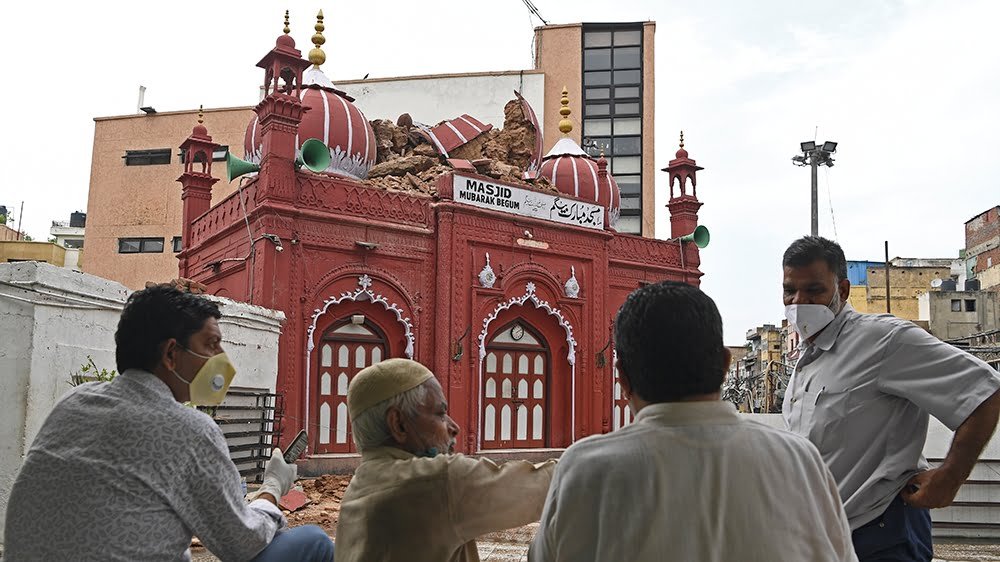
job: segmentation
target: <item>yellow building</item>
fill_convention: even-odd
[[[898,317],[913,321],[920,321],[919,298],[922,294],[937,290],[965,268],[961,259],[921,259],[897,257],[890,261],[889,274],[889,299],[887,311],[886,292],[886,272],[884,264],[873,262],[849,262],[849,277],[852,283],[849,301],[858,312],[867,313],[890,313]]]
[[[22,241],[11,241],[0,241],[0,263],[31,261],[38,261],[58,266],[65,267],[66,255],[66,248],[57,244],[48,242]]]
[[[663,209],[654,202],[654,183],[658,164],[654,152],[654,22],[552,25],[535,28],[535,68],[511,71],[338,80],[335,68],[327,68],[337,87],[348,93],[369,120],[384,119],[395,121],[403,112],[428,125],[466,113],[500,128],[504,123],[504,105],[518,90],[533,107],[543,133],[543,154],[560,136],[555,123],[563,86],[568,89],[574,123],[572,138],[596,157],[603,150],[622,194],[618,230],[653,237],[656,214]],[[85,243],[88,258],[83,270],[140,289],[146,281],[175,278],[179,269],[174,254],[180,249],[182,203],[177,179],[183,171],[177,148],[190,133],[198,111],[196,110],[96,118]],[[244,135],[255,114],[249,106],[204,110],[204,121],[215,142],[244,158]],[[224,179],[224,166],[217,165],[215,175],[223,178],[212,190],[212,205],[229,195],[235,187]],[[247,103],[256,103],[256,92],[249,93]],[[213,159],[225,160],[223,149]]]

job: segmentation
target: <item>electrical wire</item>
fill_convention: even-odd
[[[834,240],[837,241],[839,240],[839,236],[837,232],[837,228],[836,223],[834,209],[832,202],[832,195],[830,185],[830,181],[829,177],[830,173],[829,168],[826,168],[825,173],[826,185],[828,196],[828,202],[830,210],[832,225],[834,233]]]
[[[540,14],[536,6],[529,0],[521,0],[524,4],[534,16],[538,18],[544,25],[548,25],[548,21],[543,18]]]

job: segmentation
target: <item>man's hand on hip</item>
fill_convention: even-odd
[[[962,483],[962,480],[939,468],[935,468],[914,475],[901,493],[904,502],[910,506],[929,509],[947,507],[952,503]]]

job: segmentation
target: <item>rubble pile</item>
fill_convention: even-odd
[[[284,512],[291,527],[308,524],[315,524],[320,526],[329,534],[334,534],[339,518],[340,507],[343,496],[352,477],[351,475],[324,475],[311,480],[303,480],[298,483],[302,486],[303,492],[310,500],[308,504],[294,512]]]
[[[407,114],[402,114],[396,123],[383,119],[370,121],[376,136],[377,158],[364,183],[390,191],[403,191],[433,196],[437,194],[436,179],[453,168],[435,146],[416,133],[412,118]],[[447,158],[466,160],[472,163],[478,173],[513,185],[527,185],[547,191],[558,192],[544,177],[525,181],[524,171],[535,157],[532,153],[537,133],[529,118],[525,115],[520,101],[515,99],[508,102],[504,109],[505,117],[503,129],[492,129],[450,152]]]

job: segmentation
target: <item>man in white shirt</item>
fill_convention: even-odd
[[[91,382],[76,387],[56,405],[35,437],[11,492],[6,515],[4,561],[189,561],[192,535],[196,535],[211,552],[223,560],[294,560],[322,562],[333,561],[333,543],[320,527],[306,526],[285,530],[286,521],[276,502],[296,480],[296,466],[286,464],[277,448],[266,466],[263,484],[250,504],[245,501],[237,468],[231,460],[222,431],[210,416],[182,404],[189,401],[207,405],[221,401],[235,372],[223,350],[218,307],[209,300],[165,286],[154,286],[132,294],[125,306],[115,335],[118,376],[110,382]]]
[[[698,288],[675,282],[663,282],[639,288],[629,296],[616,318],[615,339],[620,380],[636,418],[633,424],[610,434],[589,437],[571,446],[562,456],[549,491],[539,529],[529,551],[529,561],[581,561],[822,562],[856,561],[846,518],[834,480],[817,451],[806,439],[740,417],[731,403],[720,401],[720,389],[731,357],[723,343],[722,321],[714,302]]]
[[[933,554],[929,509],[950,505],[994,431],[1000,414],[1000,378],[986,363],[934,337],[910,321],[889,315],[859,314],[847,302],[850,289],[845,255],[839,244],[821,237],[807,236],[793,242],[783,256],[783,296],[787,318],[800,336],[800,354],[783,403],[783,415],[790,430],[814,442],[836,479],[852,530],[856,552],[862,561],[931,561]],[[931,414],[956,433],[942,465],[931,469],[922,454]]]
[[[554,460],[536,464],[515,460],[499,466],[488,459],[476,459],[452,453],[459,426],[449,417],[443,390],[431,371],[417,362],[405,359],[389,359],[362,370],[350,383],[347,399],[354,440],[363,457],[342,500],[338,530],[337,562],[479,562],[475,538],[486,533],[524,525],[537,520],[553,473]]]

